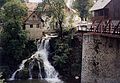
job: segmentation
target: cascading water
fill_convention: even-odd
[[[30,78],[28,79],[33,79],[32,72],[32,70],[35,64],[37,64],[39,69],[38,78],[47,80],[49,83],[63,83],[58,77],[58,73],[50,63],[48,60],[48,58],[49,50],[48,52],[49,46],[49,41],[51,37],[54,37],[52,36],[45,36],[47,37],[43,37],[40,44],[38,44],[38,51],[29,58],[22,61],[22,63],[19,67],[19,69],[18,69],[14,72],[9,80],[15,80],[15,77],[17,73],[18,72],[24,69],[25,65],[25,63],[29,60],[30,60],[29,65],[29,69],[28,67],[29,72],[29,76]],[[43,64],[46,76],[45,74],[45,78],[43,78],[41,72],[42,72],[41,69],[41,64],[39,63],[43,62]],[[35,63],[35,59],[37,62],[38,63]]]
[[[15,77],[16,73],[24,68],[24,65],[27,60],[26,58],[25,61],[24,59],[19,67],[19,69],[18,69],[14,72],[9,80],[15,80]]]

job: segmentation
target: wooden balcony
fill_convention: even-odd
[[[97,23],[95,20],[91,26],[90,31],[96,33],[101,33],[112,34],[116,34],[120,35],[120,20],[115,20],[107,19],[109,20],[101,19],[98,21],[97,19]]]

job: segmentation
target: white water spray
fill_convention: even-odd
[[[45,38],[44,36],[41,41],[41,42],[40,46],[38,43],[38,51],[29,58],[22,61],[21,65],[19,67],[19,69],[18,69],[14,72],[9,80],[15,80],[15,77],[17,73],[18,72],[24,69],[25,65],[25,64],[28,60],[32,60],[31,61],[29,64],[29,76],[30,78],[28,79],[33,79],[32,76],[33,78],[32,74],[32,71],[31,71],[33,68],[35,64],[34,61],[34,59],[37,59],[38,62],[37,62],[39,70],[38,78],[47,80],[49,83],[63,83],[58,77],[59,74],[58,73],[50,63],[48,60],[48,58],[49,50],[48,52],[49,46],[49,41],[51,37],[57,37],[55,36],[47,36],[47,34]],[[41,66],[39,61],[43,60],[41,61],[43,61],[44,71],[45,69],[46,77],[44,78],[42,78],[41,70]]]
[[[19,67],[19,69],[18,69],[14,72],[9,80],[15,80],[15,77],[16,73],[24,68],[24,65],[27,60],[26,58],[25,61],[24,59]]]

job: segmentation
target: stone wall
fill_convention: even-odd
[[[120,83],[120,42],[119,44],[120,40],[120,39],[114,38],[105,37],[98,35],[94,36],[96,35],[88,34],[84,34],[83,37],[83,48],[82,53],[83,51],[82,56],[82,71],[81,75],[82,75],[81,79],[81,83]]]
[[[33,25],[33,28],[30,28],[30,25],[26,25],[26,29],[25,29],[27,32],[28,39],[32,40],[41,39],[42,35],[43,37],[43,32],[45,33],[56,32],[52,29],[44,27],[40,28],[37,28],[36,25]]]
[[[42,32],[44,32],[44,30],[39,28],[26,28],[28,39],[33,40],[37,39],[41,39],[42,35]]]

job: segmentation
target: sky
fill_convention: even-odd
[[[36,2],[34,3],[42,2],[42,0],[29,0],[29,2]]]
[[[74,0],[65,0],[66,4],[68,7],[69,8],[71,9],[72,3]],[[29,0],[29,2],[31,2],[38,3],[43,1],[41,0]]]
[[[65,0],[67,6],[71,9],[72,3],[74,0]],[[33,2],[38,3],[43,1],[41,0],[29,0],[29,2]]]

